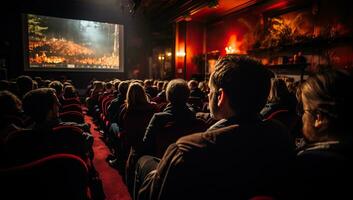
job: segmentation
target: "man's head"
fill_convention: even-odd
[[[198,86],[198,82],[195,80],[190,80],[188,83],[189,89],[191,90],[195,90]]]
[[[24,96],[25,94],[33,89],[33,82],[32,78],[28,76],[22,75],[23,76],[19,76],[16,80],[16,83],[20,94],[19,94],[22,99],[23,94]]]
[[[0,107],[1,113],[0,111],[0,116],[10,115],[15,115],[21,111],[21,107],[22,103],[18,98],[17,96],[12,93],[8,91],[0,91]]]
[[[186,81],[182,79],[174,79],[169,82],[166,89],[166,94],[167,102],[168,100],[171,104],[178,105],[182,105],[186,104],[190,94],[190,89],[189,91],[188,85]]]
[[[31,91],[26,94],[25,95],[23,99],[23,108],[24,112],[32,118],[37,123],[39,123],[51,120],[58,118],[59,114],[59,108],[60,104],[55,94],[55,90],[51,88],[39,88],[41,89],[36,89]]]
[[[303,106],[302,109],[303,133],[306,139],[310,141],[320,141],[331,140],[329,139],[344,137],[346,133],[351,134],[352,129],[351,122],[353,110],[353,93],[348,91],[353,87],[353,78],[344,72],[335,70],[329,70],[320,72],[309,78],[301,85],[299,99]]]
[[[265,69],[261,63],[248,57],[244,56],[227,55],[227,56],[220,58],[215,65],[215,71],[211,74],[209,82],[210,89],[209,100],[211,113],[216,119],[227,118],[235,115],[240,118],[245,118],[252,117],[258,114],[265,104],[269,93],[271,82],[270,80],[271,74],[269,70]]]
[[[49,87],[55,89],[56,93],[57,96],[60,97],[62,96],[63,90],[63,84],[59,81],[52,81],[49,85]]]

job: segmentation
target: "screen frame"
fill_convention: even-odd
[[[91,72],[104,72],[125,73],[125,44],[124,46],[125,40],[124,34],[125,30],[125,24],[118,23],[114,22],[105,22],[96,20],[71,18],[52,16],[39,14],[29,13],[22,13],[22,31],[23,51],[23,55],[24,71],[35,72],[80,72],[84,73]],[[29,56],[29,44],[28,21],[28,15],[30,14],[40,16],[58,18],[62,19],[75,20],[83,20],[102,23],[116,24],[120,26],[121,32],[119,35],[119,59],[120,69],[113,69],[103,68],[99,69],[95,68],[90,69],[88,68],[46,68],[42,67],[36,68],[30,67]]]

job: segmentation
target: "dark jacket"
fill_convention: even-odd
[[[124,104],[126,97],[118,93],[117,98],[116,98],[111,102],[110,106],[108,106],[107,112],[108,116],[107,116],[109,121],[112,123],[116,123],[118,120],[122,107],[123,103]]]
[[[216,124],[207,131],[202,133],[198,133],[181,138],[174,144],[170,145],[163,157],[156,170],[149,174],[146,178],[139,192],[139,199],[154,199],[152,200],[172,199],[248,199],[256,195],[270,195],[275,196],[279,189],[278,185],[283,184],[284,177],[288,176],[288,171],[291,159],[294,158],[293,146],[285,130],[282,126],[274,122],[268,121],[263,122],[259,120],[247,123],[245,122],[238,123],[233,119],[228,119]]]
[[[294,182],[291,194],[288,195],[290,199],[352,199],[351,185],[349,183],[353,180],[352,159],[353,145],[350,139],[343,142],[341,141],[330,141],[314,143],[306,146],[297,154],[296,161],[294,166],[293,179]]]
[[[156,156],[156,148],[157,138],[159,134],[164,134],[162,133],[166,131],[165,127],[169,125],[175,127],[175,126],[184,127],[189,126],[192,121],[196,119],[196,114],[186,105],[178,105],[168,104],[166,108],[161,112],[154,114],[146,130],[143,140],[143,147],[141,155],[152,155]],[[178,138],[184,135],[183,131],[182,129]],[[176,138],[174,142],[177,140]]]

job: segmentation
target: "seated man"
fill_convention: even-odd
[[[163,157],[154,170],[147,174],[141,187],[137,199],[151,199],[156,200],[171,199],[248,199],[257,195],[269,195],[277,197],[282,183],[293,157],[293,145],[284,127],[273,121],[262,121],[259,117],[259,113],[265,104],[270,88],[270,79],[269,72],[258,62],[247,57],[235,56],[227,56],[220,59],[215,66],[215,70],[211,75],[209,83],[210,87],[209,101],[211,113],[218,121],[205,132],[197,133],[180,138],[176,143],[169,146]],[[137,173],[143,175],[144,165],[151,165],[142,157],[139,161],[137,167]]]
[[[55,94],[55,90],[50,88],[41,88],[30,91],[23,97],[23,109],[25,113],[33,119],[34,123],[30,128],[33,131],[27,131],[26,134],[17,134],[16,132],[9,136],[7,143],[5,144],[9,154],[9,162],[21,162],[30,161],[37,158],[55,153],[73,153],[85,160],[89,154],[90,149],[91,151],[92,136],[87,133],[76,134],[76,132],[72,133],[65,133],[65,135],[58,135],[53,133],[53,128],[62,125],[77,125],[79,128],[78,124],[72,123],[61,122],[59,118],[59,101]],[[72,146],[65,146],[70,141],[76,141],[76,145]]]
[[[303,83],[300,89],[299,102],[303,102],[299,113],[302,115],[303,127],[303,133],[306,143],[298,152],[294,170],[294,187],[289,199],[347,199],[347,197],[352,196],[351,185],[346,183],[352,180],[353,176],[352,166],[353,138],[352,120],[353,108],[353,93],[348,91],[353,87],[353,77],[341,71],[328,70],[324,72],[318,73]]]
[[[140,150],[139,155],[151,155],[161,157],[168,146],[179,138],[188,134],[194,129],[194,124],[196,120],[196,114],[188,107],[187,102],[189,97],[190,91],[188,87],[187,82],[181,79],[174,79],[169,82],[166,91],[166,96],[168,103],[165,109],[161,112],[154,114],[146,130],[143,140],[143,147],[138,150]],[[177,133],[173,134],[173,131],[167,131],[171,129],[180,131]],[[196,131],[201,131],[200,129]]]

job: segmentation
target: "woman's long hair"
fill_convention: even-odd
[[[143,104],[141,105],[146,104],[150,102],[144,88],[141,84],[137,83],[131,83],[129,86],[127,93],[126,102],[126,107],[128,110],[132,109],[137,106]]]

